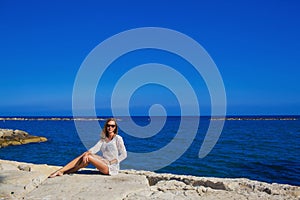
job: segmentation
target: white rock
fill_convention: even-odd
[[[203,199],[208,200],[223,199],[228,200],[234,199],[238,200],[242,199],[285,199],[287,200],[300,199],[300,187],[296,186],[277,184],[271,184],[245,179],[233,179],[209,178],[190,176],[167,174],[158,174],[153,172],[130,170],[122,170],[117,176],[107,176],[96,174],[94,170],[90,169],[86,169],[77,174],[67,175],[51,179],[47,178],[50,173],[58,169],[58,166],[38,165],[16,162],[12,161],[0,160],[1,180],[0,195],[0,199],[88,199],[125,199],[123,200],[138,199],[144,200],[151,199]],[[18,170],[23,167],[30,166],[30,170]]]

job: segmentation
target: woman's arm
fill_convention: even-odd
[[[90,153],[95,154],[100,151],[101,147],[103,143],[103,141],[101,140],[97,142],[93,147],[88,150]]]
[[[124,142],[121,136],[120,135],[117,139],[117,147],[119,155],[118,158],[117,162],[119,163],[124,160],[127,156],[127,152],[125,147]]]

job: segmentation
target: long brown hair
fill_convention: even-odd
[[[108,118],[106,121],[101,133],[101,138],[104,139],[108,137],[109,135],[108,136],[107,126],[108,122],[113,121],[114,121],[116,126],[114,130],[114,133],[117,134],[118,134],[118,127],[117,122],[115,118]]]

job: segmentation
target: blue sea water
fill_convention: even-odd
[[[210,177],[215,177],[238,178],[242,177],[272,183],[281,183],[295,185],[300,185],[300,120],[299,116],[293,117],[254,117],[233,117],[226,120],[224,126],[221,136],[211,152],[205,157],[201,159],[197,156],[211,119],[207,117],[201,117],[199,129],[195,138],[189,147],[179,159],[164,168],[157,170],[157,172],[181,174]],[[0,128],[18,129],[26,131],[30,134],[47,137],[49,141],[42,143],[34,143],[18,146],[10,146],[0,149],[0,159],[12,160],[40,164],[59,165],[63,165],[86,150],[78,134],[73,120],[2,120],[0,123]],[[119,129],[119,134],[123,137],[126,147],[129,152],[149,152],[157,150],[164,147],[175,137],[181,118],[179,117],[168,117],[163,129],[157,135],[147,138],[137,138],[127,134]],[[148,117],[134,117],[134,121],[139,125],[146,125],[150,122]],[[134,164],[121,164],[122,169],[129,169],[134,168]],[[82,121],[88,128],[90,121]],[[99,121],[100,125],[103,125],[104,121]],[[127,121],[121,117],[120,120]]]

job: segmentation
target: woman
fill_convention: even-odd
[[[119,168],[119,163],[124,160],[127,156],[127,154],[122,137],[117,135],[118,131],[118,127],[115,118],[109,118],[106,122],[101,134],[101,138],[99,142],[93,147],[86,152],[76,158],[62,168],[51,174],[48,178],[52,178],[58,176],[62,176],[62,175],[75,172],[82,168],[86,167],[89,163],[93,165],[102,173],[108,175],[114,175],[118,174]],[[99,150],[102,152],[103,157],[96,155]]]

